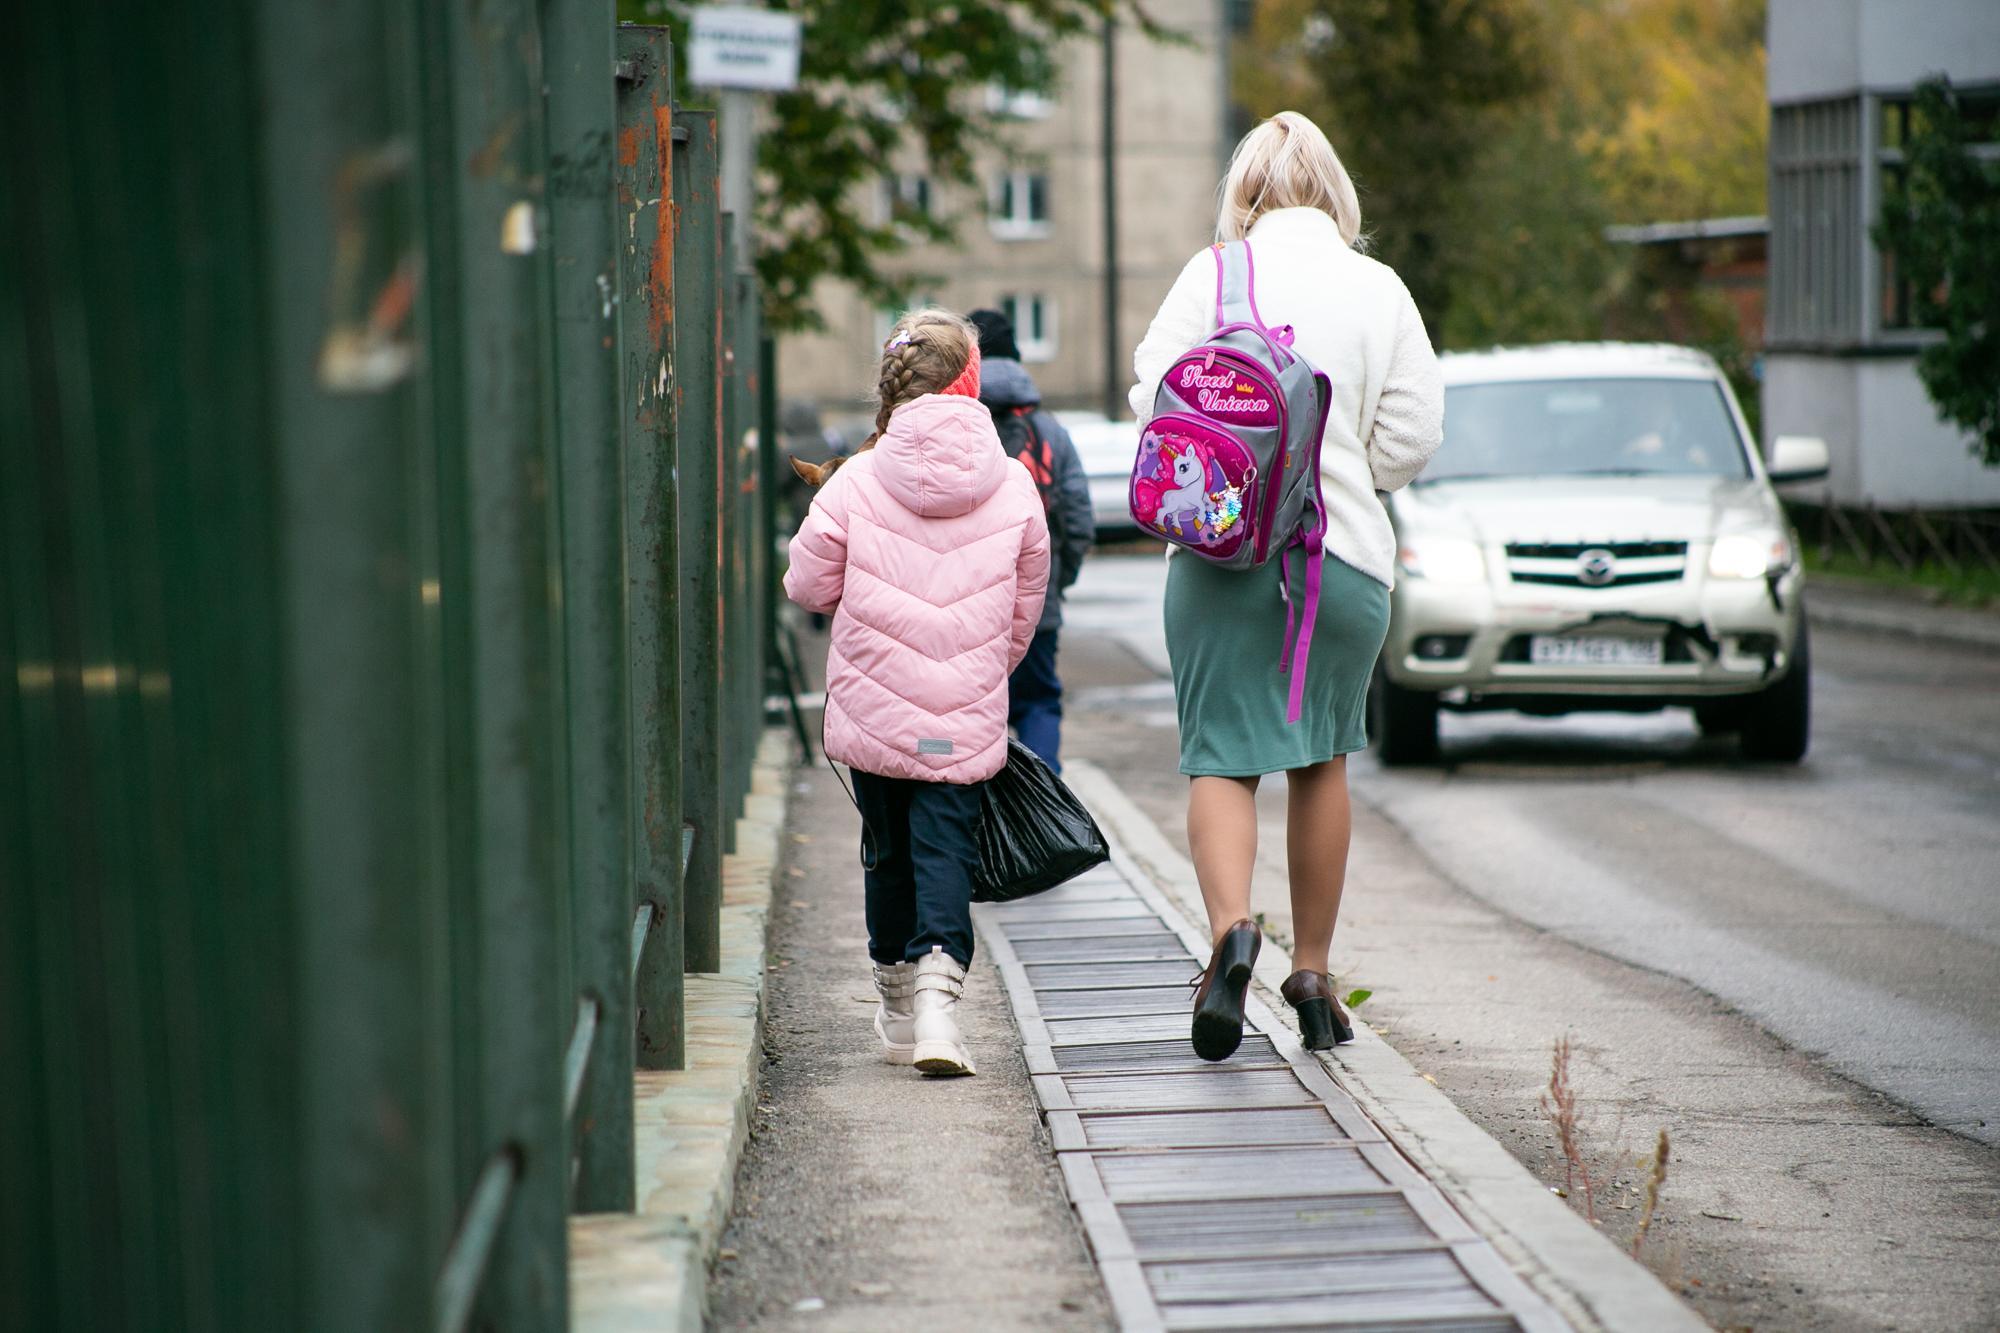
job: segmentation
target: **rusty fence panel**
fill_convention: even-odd
[[[665,30],[613,26],[609,1],[449,0],[433,6],[264,0],[212,9],[169,0],[132,12],[37,6],[12,19],[0,105],[0,1064],[0,1326],[37,1329],[561,1329],[568,1321],[567,1214],[632,1207],[632,1074],[685,1062],[684,971],[718,967],[722,853],[751,777],[772,621],[772,384],[753,278],[724,264],[714,114],[675,109]]]
[[[632,818],[635,835],[631,920],[638,1065],[649,1070],[681,1068],[685,1060],[682,864],[681,541],[675,456],[679,432],[674,354],[676,217],[671,48],[665,28],[625,26],[617,31],[618,105],[616,198],[621,246],[622,301],[619,316],[624,348],[627,656],[631,685],[628,722],[632,760]]]
[[[725,515],[722,458],[722,408],[725,386],[721,324],[723,314],[722,231],[718,198],[716,117],[713,111],[677,110],[672,124],[687,135],[675,145],[671,172],[675,205],[673,358],[677,421],[678,503],[680,551],[680,669],[682,818],[694,835],[683,879],[687,971],[714,972],[720,965],[721,860],[724,846],[725,774],[722,764],[724,647],[721,632]]]
[[[438,446],[440,609],[449,863],[458,1220],[436,1283],[434,1323],[451,1333],[472,1317],[524,1327],[553,1326],[564,1319],[568,1158],[562,1112],[561,1061],[575,1003],[567,985],[568,863],[559,610],[553,598],[561,577],[548,350],[550,295],[544,188],[546,169],[538,11],[533,0],[454,0],[420,12],[423,143],[432,186],[426,214],[431,419]]]
[[[564,1061],[564,1105],[575,1172],[571,1203],[578,1211],[618,1211],[632,1208],[634,1156],[631,1086],[634,1068],[634,1010],[629,951],[634,863],[633,747],[639,742],[629,729],[623,396],[621,386],[619,218],[614,196],[615,24],[613,0],[586,0],[543,10],[549,142],[548,186],[552,249],[556,432],[561,450],[562,551],[569,790],[572,986],[576,1005]]]

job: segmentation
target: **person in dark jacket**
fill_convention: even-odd
[[[1041,407],[1041,394],[1021,361],[1012,324],[1003,312],[982,308],[969,316],[979,332],[982,367],[980,398],[993,414],[1006,451],[1024,457],[1044,496],[1051,538],[1050,588],[1027,656],[1010,677],[1009,721],[1020,741],[1058,773],[1063,689],[1056,666],[1063,592],[1076,581],[1095,532],[1088,480],[1070,436],[1052,413]],[[1042,445],[1046,445],[1046,476],[1042,466]]]

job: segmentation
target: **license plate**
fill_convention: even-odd
[[[1536,665],[1561,666],[1658,666],[1662,660],[1662,641],[1656,638],[1605,636],[1563,636],[1537,635],[1530,639],[1530,661]]]

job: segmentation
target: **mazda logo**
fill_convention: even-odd
[[[1578,580],[1586,586],[1604,586],[1611,583],[1615,576],[1615,557],[1611,551],[1600,548],[1593,548],[1582,552],[1578,557]]]

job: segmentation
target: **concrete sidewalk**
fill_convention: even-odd
[[[1358,1019],[1355,1042],[1316,1057],[1338,1086],[1471,1227],[1568,1326],[1579,1329],[1696,1330],[1707,1326],[1654,1276],[1549,1192],[1530,1172]],[[1190,923],[1205,920],[1193,867],[1107,773],[1086,761],[1072,761],[1065,773],[1074,789],[1090,804],[1117,849],[1116,862],[1164,900],[1163,913],[1185,933],[1192,949],[1203,942],[1205,932]],[[1290,1015],[1276,991],[1287,970],[1282,947],[1266,947],[1258,960],[1254,986],[1263,1016],[1290,1025]],[[1496,1286],[1491,1293],[1523,1327],[1542,1327],[1532,1305],[1514,1306]],[[1340,1327],[1321,1312],[1310,1320],[1312,1327]]]
[[[1066,1174],[1036,1091],[1034,1052],[1024,1053],[996,963],[1014,957],[986,916],[963,1013],[981,1073],[974,1080],[932,1081],[880,1061],[873,1036],[854,814],[824,765],[790,774],[789,812],[772,899],[758,1093],[725,1231],[690,1257],[717,1256],[707,1295],[709,1328],[867,1329],[918,1318],[965,1319],[984,1330],[1182,1326],[1193,1312],[1162,1321],[1157,1307],[1133,1306],[1132,1285],[1149,1272],[1185,1283],[1203,1264],[1148,1265],[1084,1232],[1073,1209],[1106,1206],[1065,1196]],[[1324,1064],[1296,1048],[1273,990],[1281,950],[1270,948],[1259,976],[1258,1016],[1284,1051],[1318,1072],[1352,1126],[1358,1106],[1384,1146],[1387,1179],[1429,1192],[1419,1214],[1487,1292],[1503,1294],[1480,1328],[1696,1329],[1702,1324],[1651,1275],[1577,1217],[1368,1030]],[[1419,1302],[1438,1287],[1435,1273],[1393,1298],[1397,1246],[1367,1245],[1339,1262],[1316,1251],[1271,1261],[1272,1300],[1256,1311],[1260,1326],[1336,1327],[1316,1292],[1361,1291],[1355,1314],[1372,1327],[1385,1301]],[[1120,848],[1120,870],[1173,929],[1191,938],[1192,871],[1110,777],[1080,761],[1071,776]],[[1185,1020],[1182,1014],[1112,1020],[1170,1059],[1174,1043],[1145,1040]],[[1203,1224],[1203,1239],[1240,1256],[1252,1241],[1222,1220]],[[1114,1310],[1103,1281],[1109,1270],[1126,1292]],[[682,1297],[680,1327],[691,1327],[694,1302]],[[1245,1259],[1219,1264],[1239,1280]],[[1122,1028],[1091,1038],[1119,1041]]]
[[[1933,604],[1911,591],[1825,574],[1815,574],[1808,577],[1806,603],[1809,619],[1818,625],[1941,642],[1976,648],[2000,649],[2000,611]]]
[[[1100,1330],[1113,1325],[1102,1288],[1068,1206],[1001,986],[988,958],[976,956],[961,1007],[961,1025],[979,1067],[974,1079],[931,1079],[883,1061],[871,1023],[875,1000],[867,955],[857,815],[825,763],[796,769],[771,921],[763,1045],[748,1143],[709,1290],[710,1328],[873,1332],[886,1329]]]

